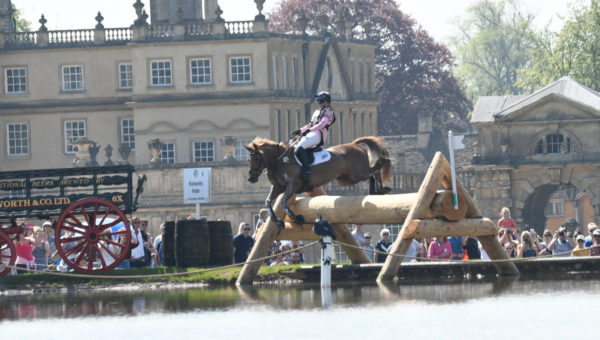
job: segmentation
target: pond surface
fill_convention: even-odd
[[[519,338],[530,337],[547,339],[566,338],[592,338],[593,329],[588,328],[599,322],[600,281],[596,279],[595,280],[536,281],[500,280],[484,282],[406,283],[383,285],[342,285],[331,288],[331,306],[324,306],[319,286],[286,287],[152,290],[148,291],[112,291],[10,296],[0,296],[0,334],[2,339],[117,339],[129,338],[142,339],[152,338],[173,339],[321,339],[363,339],[375,337],[411,338],[432,337],[443,339],[456,336],[479,339]]]

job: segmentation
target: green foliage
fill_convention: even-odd
[[[26,19],[22,18],[22,14],[21,10],[17,9],[14,5],[12,5],[13,11],[13,19],[15,23],[17,32],[24,32],[31,31],[31,22],[27,21]]]
[[[493,95],[520,94],[529,90],[527,86],[519,85],[519,69],[526,68],[533,52],[534,44],[531,40],[533,32],[531,26],[534,16],[521,11],[516,1],[512,0],[498,1],[482,0],[469,7],[467,18],[459,23],[460,34],[452,40],[460,66],[455,73],[466,83],[468,94],[473,98],[483,95]]]
[[[560,32],[556,33],[546,30],[534,38],[536,48],[533,57],[532,67],[520,70],[520,85],[537,88],[555,81],[563,76],[568,76],[581,83],[596,90],[600,89],[600,9],[599,0],[590,0],[588,7],[581,2],[570,5],[570,14]]]

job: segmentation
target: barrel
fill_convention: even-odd
[[[166,266],[171,266],[171,267],[176,265],[175,254],[175,221],[166,221],[164,229],[162,233],[162,240],[163,264]]]
[[[224,265],[233,263],[233,246],[232,241],[233,237],[232,233],[232,229],[230,221],[208,221],[209,234],[210,238],[210,265]]]
[[[176,223],[175,232],[175,257],[177,267],[200,267],[209,263],[210,251],[210,243],[207,219],[203,218],[198,220],[181,220]]]

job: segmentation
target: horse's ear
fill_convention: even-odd
[[[248,151],[252,152],[255,150],[252,148],[248,145],[245,146],[245,147]]]

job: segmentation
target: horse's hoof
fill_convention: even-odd
[[[377,190],[376,194],[379,195],[383,195],[388,193],[392,190],[391,189],[390,187],[382,187],[378,190]]]
[[[282,229],[285,228],[285,224],[284,220],[280,219],[277,219],[276,222],[275,222],[278,227]]]
[[[297,215],[294,221],[296,224],[300,224],[301,225],[305,223],[305,220],[303,216],[301,215]]]

